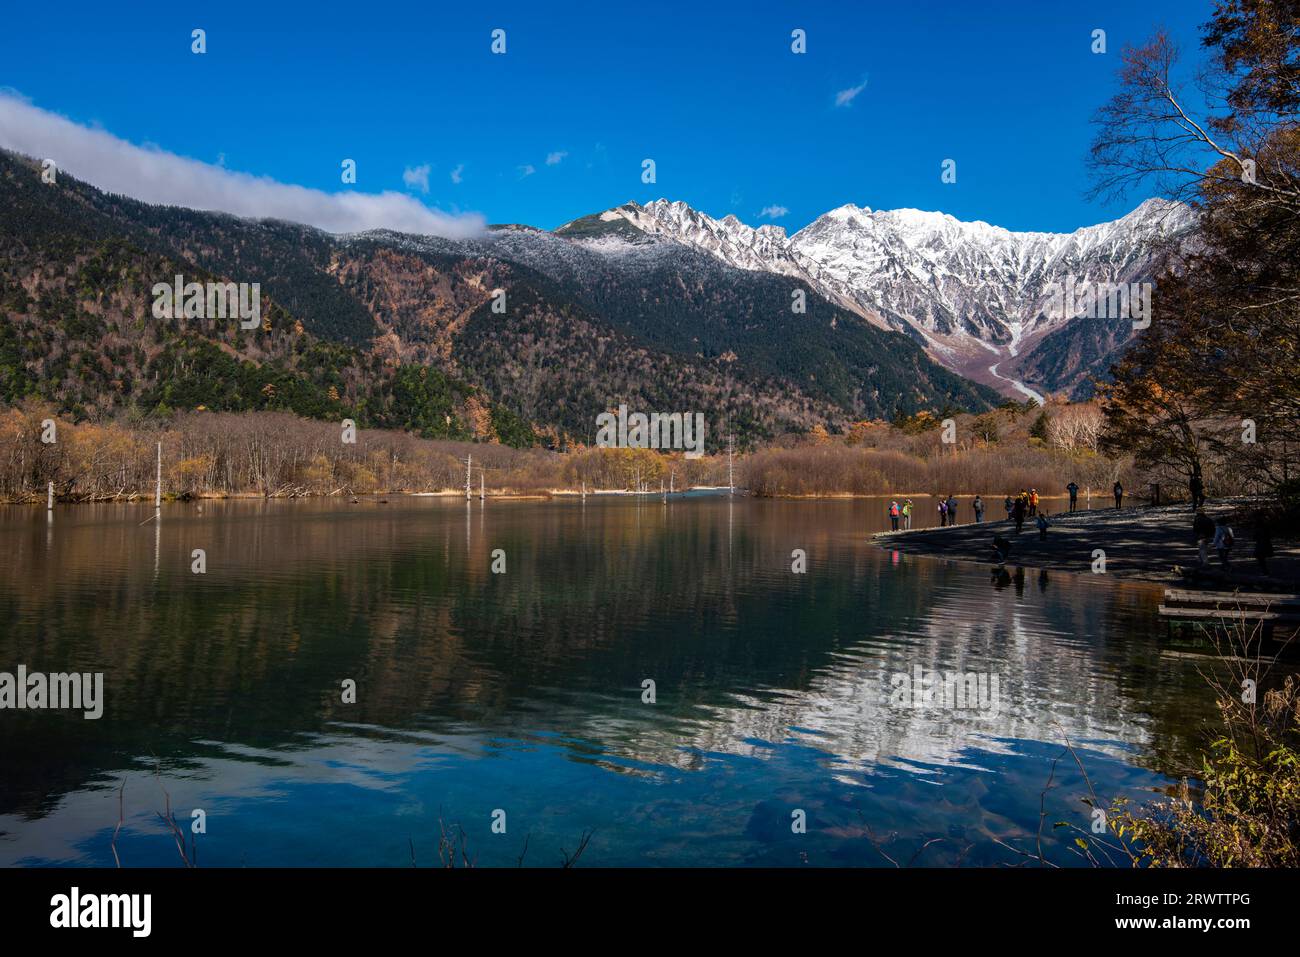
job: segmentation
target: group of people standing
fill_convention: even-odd
[[[1016,533],[1020,532],[1026,518],[1040,518],[1040,498],[1037,489],[1022,490],[1016,497],[1008,495],[1004,502],[1008,518],[1016,523]],[[910,497],[902,500],[891,499],[888,510],[892,530],[911,530],[915,506]],[[958,500],[951,493],[946,496],[938,496],[936,508],[940,527],[958,526]],[[975,495],[970,503],[975,523],[983,523],[986,505],[981,495]],[[1045,533],[1047,521],[1039,520],[1040,533]],[[1077,486],[1071,483],[1072,488],[1077,492]],[[1071,499],[1073,505],[1074,497],[1073,493]]]
[[[949,494],[946,498],[941,496],[938,499],[937,509],[941,526],[954,526],[959,524],[957,517],[958,501],[953,495]],[[977,524],[983,521],[984,509],[984,503],[980,495],[976,495],[972,501],[972,510],[974,514],[974,520]]]
[[[1211,521],[1203,507],[1197,506],[1193,521],[1193,532],[1198,548],[1198,561],[1201,568],[1208,565],[1208,549],[1213,548],[1225,572],[1232,572],[1231,554],[1235,541],[1235,535],[1225,515]],[[1260,574],[1268,576],[1269,572],[1268,562],[1275,554],[1270,525],[1272,516],[1262,512],[1255,515],[1253,552]]]
[[[1003,502],[1008,519],[1014,522],[1017,536],[1022,530],[1026,518],[1034,518],[1040,534],[1040,538],[1045,539],[1048,526],[1045,510],[1040,510],[1040,495],[1035,487],[1027,490],[1022,488],[1019,494],[1015,496],[1007,495]]]
[[[1189,482],[1194,513],[1193,532],[1198,548],[1199,565],[1207,566],[1209,549],[1213,548],[1226,572],[1231,570],[1231,553],[1235,542],[1233,530],[1224,516],[1212,521],[1203,508],[1206,500],[1204,483],[1198,469]],[[1020,534],[1026,519],[1035,519],[1041,539],[1045,539],[1049,524],[1037,488],[1022,489],[1017,495],[1007,495],[1004,500],[1007,518],[1014,523],[1015,533]],[[1261,513],[1255,517],[1254,557],[1262,574],[1269,574],[1268,563],[1274,554],[1270,526],[1271,516]],[[893,531],[910,530],[916,506],[910,498],[890,500],[888,513]],[[938,496],[936,508],[941,527],[958,525],[958,501],[954,495]],[[994,561],[1005,562],[1010,554],[1011,542],[999,534],[994,541]],[[975,523],[983,523],[985,506],[981,496],[977,495],[970,501]],[[1076,511],[1079,486],[1072,480],[1066,487],[1069,498],[1069,512]],[[1113,487],[1115,508],[1122,508],[1124,488],[1117,480]]]
[[[1006,495],[1004,502],[1007,518],[1015,523],[1018,535],[1027,519],[1041,520],[1045,515],[1040,506],[1040,494],[1036,488],[1022,489],[1018,495]],[[911,530],[915,506],[911,498],[901,500],[895,499],[890,501],[888,512],[893,530]],[[937,497],[937,511],[940,527],[958,525],[958,500],[951,494]],[[985,504],[981,496],[976,495],[971,503],[975,523],[984,521]],[[1072,480],[1066,487],[1069,498],[1069,512],[1077,510],[1079,486]],[[1198,506],[1204,501],[1203,488],[1197,475],[1193,482],[1193,497]],[[1124,488],[1117,480],[1112,489],[1116,509],[1122,507]],[[1037,521],[1041,537],[1045,537],[1047,521]]]
[[[1205,486],[1200,466],[1196,465],[1189,481],[1191,504],[1194,514],[1192,528],[1198,551],[1198,563],[1203,569],[1209,565],[1208,552],[1212,547],[1225,573],[1233,572],[1232,551],[1235,544],[1235,536],[1227,516],[1222,515],[1212,520],[1203,508],[1206,502]],[[1277,514],[1265,509],[1250,515],[1253,532],[1253,554],[1259,573],[1264,576],[1270,575],[1269,561],[1275,556],[1271,527],[1277,520]]]
[[[914,508],[913,503],[909,497],[900,505],[897,500],[891,500],[888,511],[893,531],[899,531],[901,522],[904,530],[910,530],[912,526],[912,516]]]
[[[892,530],[910,530],[912,526],[912,516],[915,510],[915,505],[909,497],[900,502],[896,499],[891,499],[888,510]],[[950,494],[946,496],[938,496],[936,509],[941,527],[958,525],[958,501],[954,495]],[[970,504],[976,524],[984,521],[985,504],[981,496],[976,495]]]
[[[1198,564],[1202,567],[1208,566],[1208,550],[1213,547],[1225,572],[1232,571],[1231,554],[1235,541],[1235,535],[1225,515],[1212,520],[1203,507],[1206,501],[1204,482],[1200,466],[1196,465],[1189,481],[1191,504],[1194,514],[1192,526],[1193,536],[1198,548]],[[1254,556],[1262,574],[1268,575],[1268,561],[1274,554],[1268,516],[1262,513],[1255,517]]]
[[[1015,520],[1018,512],[1020,523],[1027,516],[1033,517],[1037,514],[1040,500],[1038,491],[1034,489],[1026,490],[1022,488],[1017,496],[1007,495],[1003,502],[1008,518]]]

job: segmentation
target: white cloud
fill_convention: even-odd
[[[519,170],[521,179],[529,176],[535,174],[535,167],[530,164],[518,166],[517,169]]]
[[[867,80],[864,78],[861,84],[838,92],[835,97],[835,107],[850,106],[854,100],[867,86]]]
[[[429,191],[429,175],[431,171],[431,165],[424,164],[417,167],[408,167],[404,169],[403,180],[408,189],[419,189],[426,195]]]
[[[463,179],[464,164],[463,163],[456,166],[450,173],[450,179],[453,184],[460,184]]]
[[[774,219],[786,216],[789,212],[788,208],[780,205],[770,205],[763,208],[759,214],[759,218],[769,218]]]
[[[365,193],[352,191],[333,193],[279,182],[268,177],[233,171],[151,147],[136,146],[107,132],[82,125],[31,105],[9,91],[0,90],[0,146],[40,159],[53,159],[59,169],[106,191],[127,195],[148,203],[227,212],[241,217],[280,219],[312,225],[329,232],[345,233],[377,228],[461,238],[479,233],[485,227],[482,215],[452,215],[431,209],[412,197],[397,192]],[[338,176],[342,157],[332,164]]]
[[[548,154],[545,161],[547,166],[552,166],[557,165],[565,159],[569,155],[567,151],[555,151]]]

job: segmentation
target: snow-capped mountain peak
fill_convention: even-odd
[[[773,224],[751,227],[732,214],[716,219],[691,207],[684,202],[659,199],[643,205],[631,202],[599,214],[599,220],[604,223],[625,222],[646,235],[674,241],[708,253],[728,264],[745,270],[773,272],[809,280],[788,252],[789,239],[784,228]],[[557,232],[563,234],[588,233],[577,237],[577,241],[590,241],[591,230],[582,228],[589,218],[564,225]]]
[[[913,209],[877,210],[851,203],[832,209],[792,235],[773,223],[751,228],[732,213],[718,220],[680,201],[661,199],[643,205],[631,202],[556,230],[578,242],[595,242],[591,221],[615,227],[623,242],[669,241],[696,249],[739,269],[777,273],[807,284],[810,289],[884,327],[901,331],[921,341],[935,359],[965,375],[1028,395],[1034,390],[1009,381],[988,359],[991,353],[1021,361],[1044,337],[1072,319],[1044,309],[1051,284],[1073,281],[1112,283],[1150,279],[1164,246],[1189,228],[1192,215],[1186,206],[1158,199],[1148,200],[1120,219],[1063,233],[1018,232],[980,221],[962,221],[944,212]]]

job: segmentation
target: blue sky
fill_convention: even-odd
[[[1199,61],[1199,27],[1211,10],[1202,0],[1123,2],[746,3],[548,4],[313,4],[294,14],[265,3],[180,4],[143,2],[52,9],[38,4],[11,4],[0,37],[0,82],[38,107],[129,140],[235,170],[321,190],[400,191],[444,212],[480,212],[488,222],[523,222],[547,228],[628,200],[679,199],[718,217],[732,212],[747,223],[775,222],[792,231],[839,204],[935,209],[1016,229],[1069,230],[1124,214],[1146,196],[1109,204],[1085,200],[1089,117],[1113,90],[1120,49],[1163,25]],[[343,158],[358,162],[356,187],[339,182]],[[208,53],[190,53],[190,30],[206,29]],[[790,52],[792,29],[807,30],[807,54]],[[490,32],[506,29],[507,54],[492,55]],[[941,183],[941,163],[950,157],[957,163],[957,183]],[[642,159],[656,160],[657,184],[641,183]],[[1091,32],[1106,30],[1108,53],[1091,53]],[[850,101],[837,106],[837,95],[857,88]],[[760,218],[772,206],[788,213]]]

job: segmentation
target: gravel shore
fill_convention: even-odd
[[[1193,512],[1187,504],[1155,507],[1143,506],[1050,514],[1046,540],[1041,540],[1033,519],[1027,518],[1018,537],[1012,522],[1005,520],[952,527],[877,533],[872,540],[882,548],[919,555],[991,564],[992,538],[999,533],[1013,542],[1008,564],[1081,573],[1091,572],[1096,549],[1105,551],[1105,573],[1119,577],[1170,584],[1181,581],[1173,566],[1196,567],[1197,549],[1192,530]],[[1206,512],[1213,519],[1227,515],[1236,540],[1231,554],[1233,570],[1253,575],[1257,573],[1250,515],[1259,502],[1247,498],[1207,503]],[[1300,544],[1274,540],[1275,557],[1268,562],[1271,575],[1300,582]],[[1209,565],[1212,570],[1222,567],[1211,549]]]

